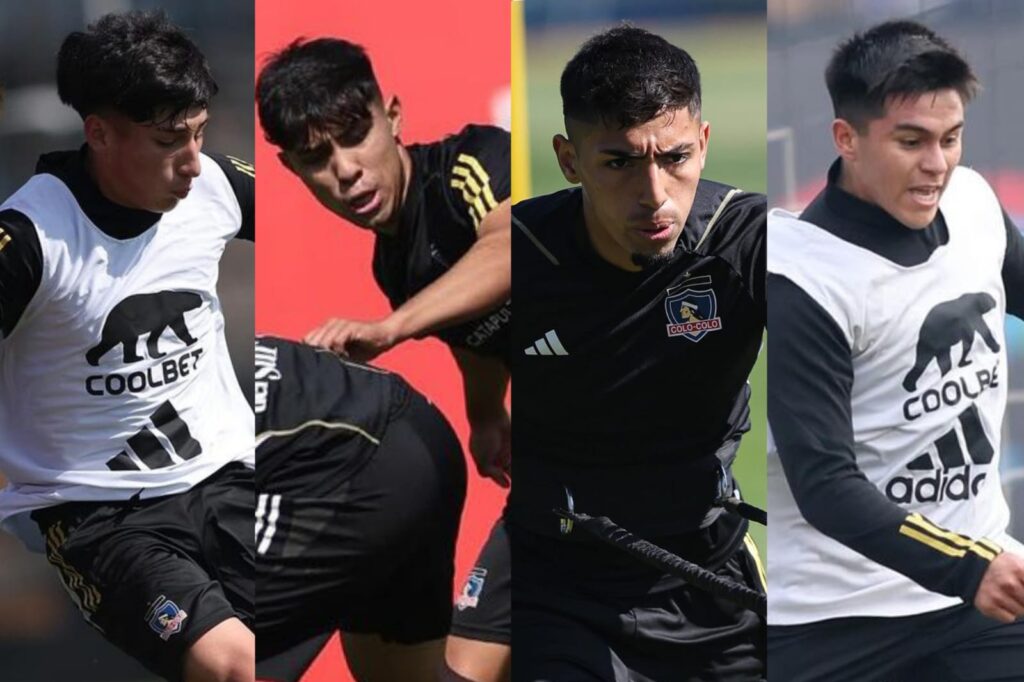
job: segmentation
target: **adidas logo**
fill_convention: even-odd
[[[922,454],[907,464],[908,475],[897,476],[890,479],[885,488],[886,496],[895,503],[962,501],[977,495],[986,476],[985,472],[973,475],[971,463],[978,466],[991,464],[996,452],[984,432],[976,406],[972,405],[958,416],[958,420],[971,462],[966,461],[956,427],[951,429],[933,443],[941,468],[937,466],[930,453]]]
[[[532,356],[539,356],[537,355],[549,356],[554,355],[565,356],[569,355],[556,334],[555,330],[550,330],[541,338],[537,340],[530,346],[524,349],[525,355]]]

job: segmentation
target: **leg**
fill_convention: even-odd
[[[503,522],[499,520],[492,530],[456,602],[451,631],[446,650],[446,666],[448,677],[454,682],[506,682],[510,679],[511,637],[511,570],[508,538]]]
[[[443,662],[444,648],[444,640],[440,639],[414,644],[401,644],[386,642],[377,635],[342,633],[342,643],[348,665],[357,682],[393,682],[399,680],[406,682],[437,682],[439,670]]]
[[[443,682],[509,682],[511,674],[511,647],[506,644],[469,639],[453,635],[448,638],[445,651],[445,674],[442,678]]]
[[[972,609],[965,614],[965,623],[951,631],[962,640],[944,648],[931,657],[927,666],[910,671],[905,678],[899,678],[899,682],[909,682],[932,679],[953,682],[1009,682],[1020,679],[1024,668],[1024,621],[1019,620],[1011,624],[1001,624],[987,619]]]
[[[222,622],[215,626],[202,636],[190,647],[185,656],[184,675],[185,682],[252,682],[255,677],[255,636],[238,618],[232,618]]]

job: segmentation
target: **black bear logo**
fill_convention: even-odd
[[[104,324],[100,342],[85,354],[89,365],[97,366],[102,356],[118,344],[123,345],[123,360],[125,364],[137,362],[143,359],[137,352],[137,343],[140,337],[148,333],[147,348],[151,358],[157,359],[166,355],[158,350],[158,341],[164,330],[170,327],[180,340],[189,346],[198,341],[190,334],[184,319],[184,312],[199,307],[203,301],[197,293],[176,291],[132,295],[119,302],[109,313]]]
[[[932,359],[936,360],[943,376],[952,371],[952,349],[958,344],[963,345],[958,367],[964,367],[972,363],[968,358],[976,334],[980,334],[987,346],[994,352],[999,352],[1000,346],[982,316],[996,306],[995,300],[987,293],[970,293],[953,300],[938,304],[928,313],[922,325],[916,351],[915,365],[903,380],[903,387],[908,391],[914,391],[920,378]]]

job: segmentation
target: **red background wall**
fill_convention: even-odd
[[[510,70],[509,41],[509,4],[507,0],[460,0],[428,3],[397,0],[288,1],[256,0],[256,72],[268,56],[297,37],[339,36],[366,47],[385,96],[397,93],[404,107],[403,143],[436,140],[470,122],[494,122],[494,102],[507,92]],[[257,179],[256,331],[297,339],[330,316],[372,320],[390,311],[371,274],[372,234],[356,229],[320,207],[295,177],[290,175],[276,159],[276,149],[266,143],[257,127],[256,153]],[[399,372],[440,407],[454,425],[465,447],[468,435],[457,369],[446,348],[434,340],[407,343],[377,359],[377,364]],[[457,557],[457,591],[505,500],[503,490],[477,477],[469,461],[470,480]],[[337,679],[343,666],[337,646],[329,646],[306,679]]]

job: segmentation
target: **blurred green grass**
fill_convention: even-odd
[[[677,24],[633,22],[639,26],[655,32],[689,52],[699,67],[702,79],[703,118],[712,124],[708,158],[703,176],[751,191],[766,192],[766,31],[764,22],[745,18],[731,21],[718,20],[698,23]],[[551,137],[564,131],[558,85],[562,69],[583,41],[606,26],[579,26],[566,29],[540,31],[527,26],[526,53],[530,162],[532,181],[531,194],[537,196],[568,186],[556,165],[551,147]],[[750,378],[753,396],[751,407],[753,428],[744,439],[735,470],[747,500],[762,507],[765,503],[766,451],[766,377],[764,352]],[[766,559],[766,534],[763,527],[752,523],[752,534],[761,551],[762,559]],[[513,135],[524,134],[514,129]]]

